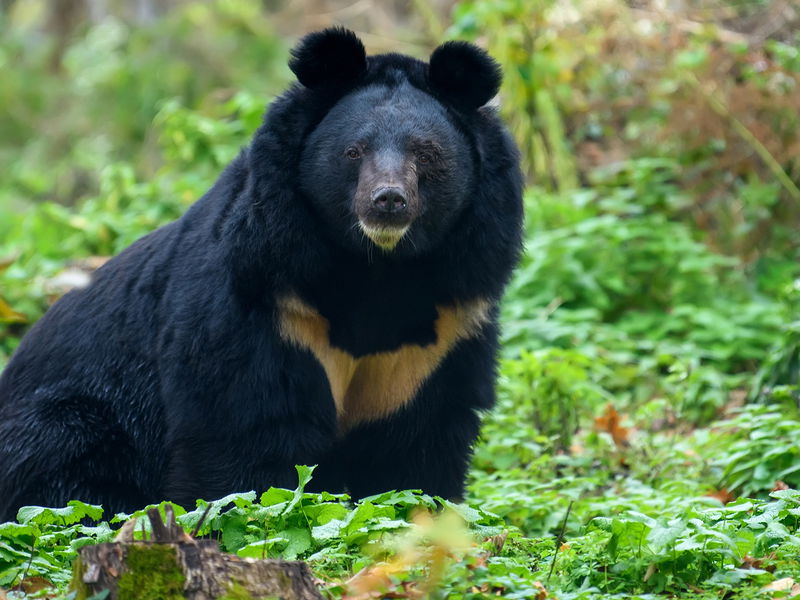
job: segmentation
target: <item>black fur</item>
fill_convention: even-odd
[[[363,75],[367,67],[366,53],[362,43],[353,32],[340,28],[332,28],[306,35],[292,52],[292,58],[289,63],[290,68],[302,85],[311,88],[321,88],[328,86],[341,88],[354,82]]]
[[[446,102],[450,102],[468,109],[480,107],[498,93],[502,78],[500,67],[487,53],[467,42],[453,41],[443,44],[433,52],[430,58],[429,77],[431,86]]]
[[[0,520],[11,519],[22,504],[61,505],[72,498],[103,504],[108,511],[131,510],[166,498],[191,507],[197,497],[212,499],[234,491],[295,485],[294,464],[319,464],[313,487],[350,491],[357,497],[393,488],[418,488],[450,498],[459,498],[481,410],[493,406],[497,340],[496,307],[519,253],[521,230],[521,178],[514,144],[491,109],[477,108],[498,83],[487,84],[487,69],[478,68],[475,91],[466,86],[466,76],[429,78],[427,64],[396,53],[369,57],[361,74],[358,38],[347,32],[331,30],[307,37],[293,54],[292,67],[304,85],[294,85],[271,105],[250,146],[227,167],[213,187],[179,220],[144,237],[96,272],[91,286],[68,293],[52,307],[23,340],[0,380]],[[425,346],[435,341],[437,308],[484,297],[492,303],[490,319],[478,335],[455,345],[409,404],[390,417],[338,434],[336,411],[324,369],[310,352],[288,343],[278,334],[276,296],[293,290],[329,320],[331,343],[355,356],[393,350],[404,343]],[[415,167],[423,210],[436,202],[433,191],[450,199],[430,212],[441,216],[441,227],[423,213],[394,251],[384,252],[347,232],[348,214],[326,214],[325,197],[346,212],[359,172],[309,148],[309,139],[338,141],[337,119],[323,121],[340,101],[367,112],[354,118],[370,121],[373,100],[391,112],[395,103],[405,106],[394,121],[398,132],[433,124],[456,149],[446,149],[438,172]],[[309,171],[301,160],[317,161],[331,182],[324,198],[298,174]],[[438,53],[451,69],[462,57],[471,70],[480,51],[445,45]],[[337,94],[330,94],[333,74],[344,63]],[[323,51],[337,58],[329,64],[318,54]]]

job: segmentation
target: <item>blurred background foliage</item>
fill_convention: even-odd
[[[531,536],[553,531],[569,501],[577,499],[574,535],[594,516],[627,507],[651,514],[677,509],[704,492],[766,496],[773,488],[800,486],[798,459],[800,400],[800,8],[790,0],[462,0],[410,1],[152,0],[2,0],[0,12],[0,368],[25,331],[59,295],[134,240],[177,216],[202,194],[258,126],[266,103],[292,80],[286,64],[288,47],[304,32],[336,23],[355,29],[371,52],[401,51],[425,58],[444,38],[468,39],[481,45],[503,64],[505,77],[498,104],[520,146],[527,178],[527,248],[503,306],[504,339],[499,409],[489,417],[475,457],[470,496]]]

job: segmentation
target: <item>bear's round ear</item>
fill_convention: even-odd
[[[363,44],[352,31],[339,27],[335,27],[306,35],[291,51],[292,58],[289,62],[289,66],[301,84],[311,89],[340,88],[353,84],[364,74],[367,68],[366,54]]]
[[[464,109],[476,109],[488,102],[498,91],[502,78],[501,67],[486,52],[474,45],[464,41],[450,41],[439,46],[432,54],[429,61],[428,79],[432,89],[448,101]]]

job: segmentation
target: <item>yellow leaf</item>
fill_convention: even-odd
[[[22,314],[15,311],[0,297],[0,322],[14,322],[23,323],[27,321],[26,317]]]

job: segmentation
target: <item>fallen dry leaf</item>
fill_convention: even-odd
[[[595,430],[602,432],[609,433],[617,447],[627,446],[630,433],[630,429],[621,425],[622,417],[610,402],[601,416],[595,418]]]
[[[380,563],[371,567],[366,567],[351,577],[346,583],[347,593],[343,596],[343,600],[367,600],[382,597],[392,586],[390,575],[395,572],[393,566],[387,563]]]
[[[548,597],[548,593],[544,585],[539,581],[535,581],[533,585],[538,590],[532,600],[544,600]]]
[[[764,565],[764,560],[774,560],[776,555],[772,553],[760,558],[755,558],[749,555],[745,555],[742,560],[741,568],[746,569],[762,569],[769,572],[774,572],[775,568],[775,564]]]
[[[18,591],[22,591],[26,594],[33,594],[53,587],[52,583],[46,579],[40,576],[30,576],[22,580],[14,589]]]
[[[780,480],[779,480],[777,481],[776,481],[771,491],[778,491],[787,490],[791,488],[784,482]]]
[[[479,587],[475,586],[471,586],[470,591],[473,593],[477,594],[482,592],[486,592],[488,589],[488,584],[483,584]]]
[[[657,569],[657,568],[655,563],[651,563],[648,567],[642,581],[646,582],[656,573]]]
[[[723,504],[726,504],[736,499],[736,495],[730,491],[725,488],[720,488],[720,489],[707,492],[705,496],[714,498],[718,500]]]
[[[793,578],[789,577],[776,580],[769,584],[765,585],[762,589],[762,591],[782,592],[788,592],[788,597],[794,597],[800,595],[800,584],[796,583]]]
[[[487,563],[489,557],[493,556],[491,553],[487,552],[481,554],[476,557],[475,562],[471,564],[467,564],[467,568],[470,570],[473,570],[477,568],[481,568],[486,567]]]

